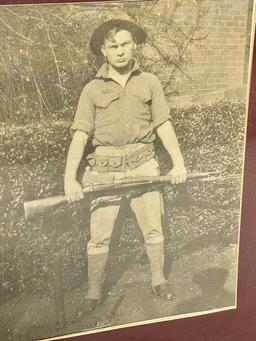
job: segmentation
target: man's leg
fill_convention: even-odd
[[[131,207],[135,214],[144,238],[146,250],[149,260],[151,271],[151,282],[152,288],[155,294],[169,300],[173,298],[173,292],[168,288],[164,273],[164,239],[161,222],[162,206],[162,196],[158,191],[146,192],[140,196],[131,198]],[[153,159],[132,171],[131,170],[132,175],[148,175],[150,176],[159,175],[159,167],[157,161]]]
[[[96,208],[91,212],[91,216],[90,229],[91,237],[87,245],[88,263],[88,281],[89,287],[88,292],[86,296],[87,302],[87,311],[89,312],[94,309],[99,302],[101,297],[101,293],[104,277],[105,268],[109,249],[109,244],[111,237],[114,225],[117,215],[119,208],[119,204],[112,204],[109,206],[103,206]]]
[[[154,287],[165,282],[164,271],[164,239],[162,231],[161,218],[160,193],[155,191],[146,193],[138,197],[132,198],[131,202],[131,206],[136,216],[137,220],[142,232],[144,238],[146,250],[149,260],[150,264],[152,277],[151,280],[152,287]]]

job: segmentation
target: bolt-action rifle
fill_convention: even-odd
[[[127,195],[147,189],[155,185],[167,184],[171,184],[171,178],[168,174],[164,176],[151,176],[129,177],[121,179],[113,179],[102,182],[87,182],[83,187],[83,193],[87,195],[93,194],[95,196],[102,197],[120,194]],[[48,210],[48,209],[62,205],[68,202],[67,198],[63,195],[56,196],[24,202],[25,219],[29,219]],[[199,179],[203,182],[221,180],[232,178],[232,179],[242,177],[238,175],[221,176],[219,172],[193,172],[188,174],[187,180],[194,180]],[[101,203],[101,200],[97,201]]]

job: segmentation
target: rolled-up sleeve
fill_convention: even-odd
[[[156,129],[165,122],[171,119],[170,113],[170,109],[166,99],[164,93],[162,86],[159,80],[156,76],[153,77],[152,86],[152,95],[151,112],[153,124],[154,129]]]
[[[70,128],[71,135],[73,135],[76,130],[78,130],[83,131],[91,137],[93,135],[94,129],[94,124],[95,110],[94,106],[93,101],[90,94],[90,89],[88,85],[86,85],[83,90],[79,99],[79,100],[73,123]]]

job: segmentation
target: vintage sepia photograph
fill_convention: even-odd
[[[0,132],[2,144],[0,182],[1,186],[0,257],[0,341],[54,340],[58,338],[92,333],[237,309],[237,291],[240,226],[249,88],[253,39],[254,0],[126,0],[122,1],[15,5],[0,5]]]

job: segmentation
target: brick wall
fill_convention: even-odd
[[[175,86],[181,95],[200,93],[226,89],[231,87],[236,88],[243,86],[247,81],[247,69],[246,60],[248,60],[248,39],[250,32],[250,16],[252,12],[252,0],[207,0],[203,2],[206,13],[201,20],[198,36],[205,36],[205,38],[194,43],[191,49],[191,61],[186,67],[184,71],[192,78],[190,79],[180,73],[178,75],[175,82]],[[188,1],[183,1],[183,5],[177,11],[175,15],[175,19],[185,30],[188,21],[192,19],[193,7],[196,0],[190,0]],[[170,8],[174,4],[174,0],[167,0],[164,5]]]

